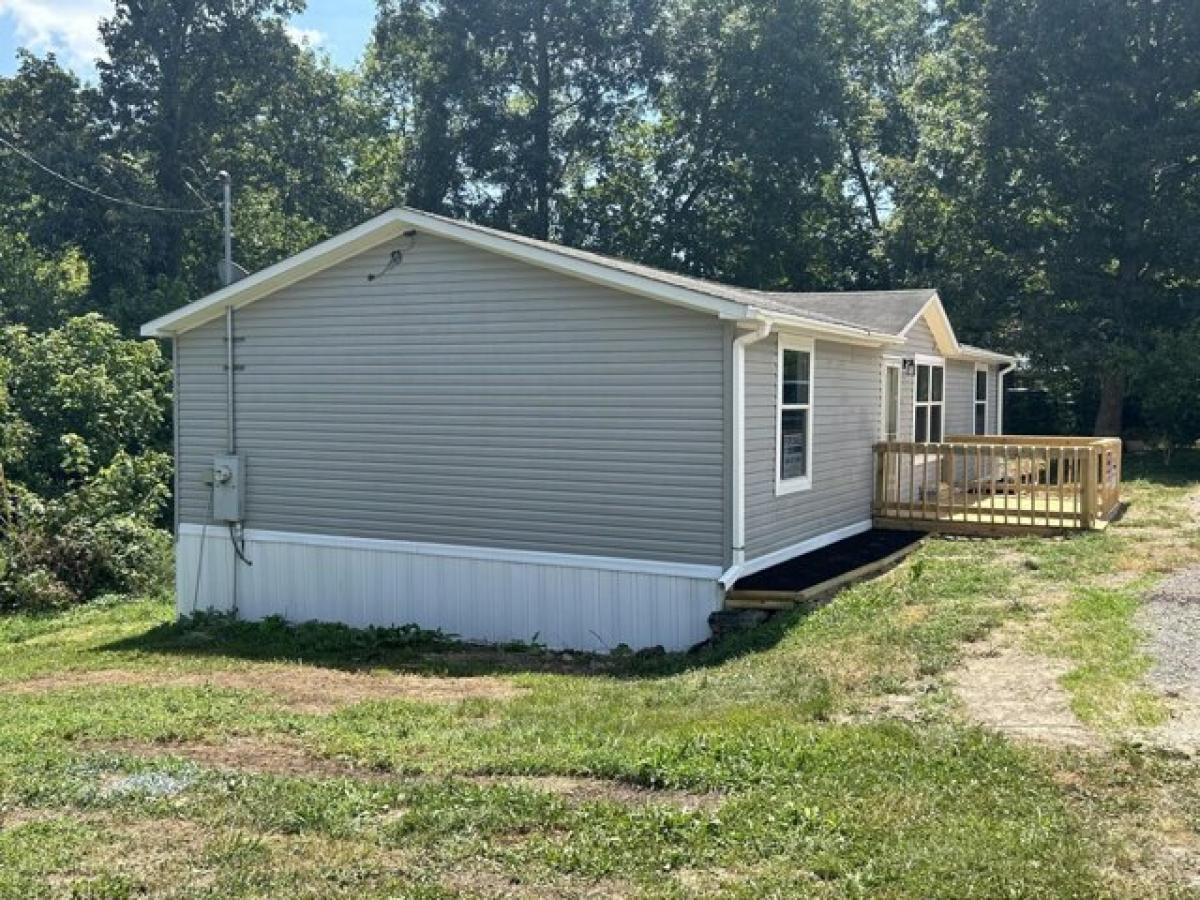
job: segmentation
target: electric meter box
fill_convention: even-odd
[[[212,497],[213,517],[216,521],[229,522],[242,522],[243,516],[244,474],[245,470],[243,457],[239,454],[214,456],[212,474]]]

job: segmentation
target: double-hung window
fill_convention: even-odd
[[[975,369],[974,394],[974,435],[987,435],[988,403],[988,371],[986,366],[977,365]]]
[[[914,395],[914,440],[919,443],[929,442],[934,443],[942,442],[944,435],[944,368],[943,364],[924,361],[917,359],[916,364],[916,381]]]
[[[808,489],[811,485],[813,393],[813,345],[811,341],[781,336],[779,343],[777,431],[777,493]]]

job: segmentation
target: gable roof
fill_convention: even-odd
[[[826,293],[785,293],[757,291],[700,279],[404,207],[386,211],[360,225],[141,326],[143,337],[173,337],[222,315],[227,307],[240,308],[356,255],[396,239],[409,230],[431,234],[614,289],[701,311],[732,321],[766,321],[844,340],[880,346],[901,343],[914,315],[933,304],[945,316],[935,290],[923,290]],[[946,353],[957,356],[960,348],[950,328]]]
[[[931,289],[912,290],[784,293],[778,292],[756,292],[759,303],[780,311],[805,311],[811,314],[825,315],[846,323],[893,335],[903,335],[937,293]]]

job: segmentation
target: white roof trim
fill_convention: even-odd
[[[191,329],[222,315],[227,306],[238,308],[277,291],[373,247],[398,237],[406,226],[389,212],[376,217],[339,235],[318,244],[143,325],[139,332],[146,337],[170,337]]]
[[[226,307],[240,308],[347,259],[397,237],[409,228],[513,258],[536,266],[607,287],[734,320],[768,320],[816,334],[879,345],[898,342],[894,337],[857,327],[824,322],[799,315],[781,314],[627,271],[596,261],[585,259],[471,227],[405,208],[388,210],[358,226],[141,326],[143,337],[172,337],[221,316]]]
[[[975,361],[979,363],[991,363],[1008,364],[1017,362],[1017,357],[976,347],[960,345],[960,351],[957,358]]]

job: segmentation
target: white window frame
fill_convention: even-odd
[[[975,363],[971,388],[972,394],[972,430],[975,435],[989,435],[992,389],[989,365],[981,363]],[[980,373],[984,373],[985,379],[984,383],[985,389],[984,400],[979,400],[977,392],[977,380]],[[979,405],[983,405],[984,417],[984,432],[977,431],[977,417]]]
[[[775,492],[777,496],[811,489],[814,458],[813,434],[814,413],[816,396],[816,361],[814,341],[809,338],[780,334],[778,339],[775,417],[775,451],[773,461],[775,476]],[[785,479],[781,475],[782,439],[782,415],[785,409],[806,409],[806,442],[807,454],[806,475]],[[783,401],[784,353],[788,350],[807,352],[809,360],[809,392],[807,404],[788,404],[785,408]]]
[[[941,443],[945,440],[947,420],[947,396],[946,363],[944,357],[917,354],[914,359],[912,399],[912,439],[914,443]],[[936,405],[941,407],[941,434],[938,441],[919,441],[916,432],[917,408],[922,405],[931,408]],[[920,366],[941,367],[943,375],[942,382],[943,388],[941,401],[932,400],[918,401],[919,370]],[[929,384],[931,398],[933,380],[931,371]],[[932,419],[929,415],[927,422]]]
[[[894,440],[901,440],[901,400],[903,381],[903,360],[899,357],[883,357],[881,371],[881,413],[879,435],[881,441],[889,440],[887,428],[888,411],[887,406],[887,382],[889,369],[895,369],[897,373],[897,390],[895,400],[896,435]]]

